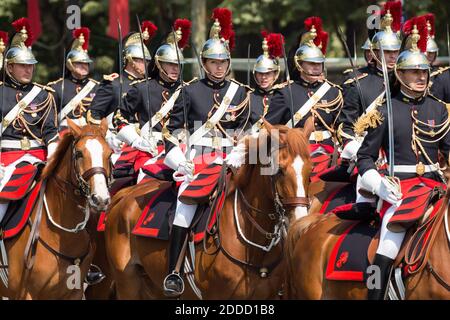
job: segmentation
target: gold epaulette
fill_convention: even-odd
[[[92,78],[88,78],[88,79],[96,84],[100,84],[98,83],[100,82]]]
[[[45,90],[53,93],[56,92],[54,89],[46,85],[39,84],[35,82],[33,82],[33,84],[42,88]]]
[[[438,98],[429,92],[428,95],[431,98],[443,104],[446,108],[450,116],[450,103],[446,103],[446,102]]]
[[[50,81],[52,82],[47,83],[47,86],[50,86],[59,83],[57,82],[61,82],[63,79],[64,78],[60,78],[54,81]]]
[[[288,81],[283,81],[285,82],[279,83],[277,84],[272,87],[272,89],[281,89],[287,86],[288,85]],[[290,84],[294,83],[294,81],[292,80],[290,80]]]
[[[369,73],[362,73],[360,74],[355,77],[349,79],[344,82],[344,84],[350,84],[357,80],[359,80],[364,78],[369,75],[367,74]]]
[[[340,90],[342,90],[342,87],[332,82],[327,79],[324,80],[332,86],[339,89]]]
[[[367,113],[360,116],[354,124],[354,131],[356,135],[361,136],[362,136],[365,131],[370,127],[371,128],[375,128],[379,126],[383,121],[384,120],[383,116],[379,110],[378,111],[378,107],[382,105],[384,103],[385,99],[383,99],[376,103],[376,107]]]
[[[132,85],[133,85],[146,81],[145,79],[138,79],[133,81],[129,84]],[[152,78],[148,77],[148,81],[152,80],[150,79]]]
[[[441,67],[437,70],[431,73],[430,76],[431,77],[433,77],[437,75],[441,74],[447,70],[450,69],[450,66],[446,66],[448,67]]]
[[[350,69],[346,69],[341,73],[345,75],[351,72],[353,72],[353,68],[348,68]]]
[[[238,84],[239,85],[244,87],[248,89],[248,91],[254,92],[253,91],[255,90],[249,86],[242,83],[241,83],[235,79],[233,78],[231,78],[230,81],[232,81]]]
[[[118,73],[114,73],[107,75],[103,75],[103,79],[109,81],[113,81],[120,76],[119,75]]]

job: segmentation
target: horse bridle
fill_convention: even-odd
[[[75,179],[77,183],[78,187],[77,188],[79,193],[85,197],[89,197],[91,193],[91,189],[88,181],[96,174],[101,174],[105,177],[107,184],[109,190],[113,181],[112,172],[112,163],[110,158],[109,161],[109,169],[110,173],[108,176],[107,170],[103,167],[93,167],[89,169],[82,173],[81,173],[78,165],[76,164],[80,153],[77,152],[75,147],[79,140],[78,138],[72,142],[72,157],[73,171],[72,171],[75,175]],[[99,137],[99,135],[89,135],[95,137]]]
[[[285,198],[281,197],[278,191],[277,186],[277,180],[282,174],[280,168],[276,173],[270,176],[271,184],[272,194],[274,198],[275,210],[278,215],[285,215],[286,207],[291,209],[300,206],[309,208],[310,204],[308,197],[297,197],[299,196]],[[281,144],[278,148],[270,150],[270,159],[272,159],[273,152],[278,151],[283,148],[285,148],[288,146],[286,144]],[[272,161],[267,165],[262,167],[272,166]]]

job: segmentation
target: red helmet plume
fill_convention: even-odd
[[[191,32],[191,21],[187,19],[177,19],[174,23],[174,29],[175,31],[179,29],[181,29],[182,34],[182,38],[180,39],[178,43],[178,47],[182,49],[187,45]]]
[[[215,20],[216,19],[219,21],[221,29],[220,33],[220,37],[224,39],[229,41],[229,47],[231,51],[234,47],[235,41],[235,33],[233,29],[232,18],[232,12],[230,9],[226,8],[216,8],[213,10],[213,14],[212,18]]]
[[[391,27],[394,32],[400,31],[401,29],[402,8],[402,2],[400,1],[389,1],[385,3],[384,8],[382,12],[382,16],[386,14],[388,10],[392,16],[393,20]]]
[[[82,34],[84,38],[84,42],[82,46],[83,50],[87,51],[88,50],[90,35],[90,29],[86,27],[79,27],[81,28],[76,28],[73,32],[73,37],[76,39],[78,39]]]
[[[434,37],[435,35],[435,15],[431,13],[427,13],[429,14],[425,14],[424,16],[426,20],[430,25],[429,36]]]
[[[142,21],[141,26],[141,30],[144,34],[145,30],[148,34],[148,38],[144,39],[146,43],[154,37],[158,29],[155,24],[148,20],[144,20],[146,21]]]
[[[426,52],[427,45],[428,33],[425,16],[419,16],[421,17],[416,17],[412,18],[405,22],[403,29],[405,36],[409,36],[412,32],[414,28],[414,26],[416,26],[420,36],[420,38],[417,44],[418,48],[423,52]]]
[[[269,50],[269,56],[274,58],[278,58],[283,57],[283,52],[284,38],[281,33],[268,33],[267,31],[263,30],[262,32],[261,30],[262,37],[266,39]]]
[[[4,31],[0,31],[0,38],[3,42],[6,48],[7,44],[8,46],[9,38],[8,33]]]
[[[31,28],[30,23],[28,18],[22,17],[24,18],[20,18],[13,22],[12,25],[16,31],[16,32],[20,32],[24,27],[26,29],[27,33],[28,36],[26,41],[25,42],[25,46],[29,47],[33,44],[34,40],[34,36],[32,31]]]

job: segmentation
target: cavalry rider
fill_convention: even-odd
[[[361,176],[360,187],[374,194],[385,201],[380,214],[382,219],[380,240],[374,262],[380,269],[381,288],[370,289],[368,295],[369,299],[383,299],[386,293],[393,263],[398,253],[407,230],[423,217],[430,203],[418,204],[411,209],[402,207],[402,199],[407,199],[413,188],[428,188],[430,195],[434,187],[443,187],[438,157],[440,151],[448,164],[450,144],[449,128],[450,124],[449,116],[445,104],[430,96],[427,89],[430,76],[430,66],[425,53],[426,41],[419,42],[426,37],[426,27],[418,31],[417,27],[423,24],[420,19],[414,18],[405,24],[404,30],[407,35],[405,49],[398,57],[394,70],[396,81],[392,90],[392,114],[387,113],[386,100],[378,109],[380,121],[372,123],[357,154],[357,166]],[[376,166],[380,147],[385,151],[388,160],[391,150],[394,154],[394,163],[387,163],[393,166],[394,177],[380,174]],[[389,132],[388,121],[389,117],[393,117],[393,132]],[[389,145],[389,135],[393,135],[394,146]]]
[[[134,166],[136,173],[139,169],[138,183],[145,175],[141,169],[147,161],[161,153],[164,148],[161,131],[168,118],[180,91],[175,91],[179,86],[180,71],[181,65],[184,61],[182,50],[188,42],[190,32],[191,22],[186,19],[177,19],[174,23],[174,32],[170,32],[165,43],[158,48],[154,57],[154,76],[133,82],[130,89],[125,96],[123,104],[118,110],[114,118],[118,131],[117,138],[127,144],[139,150]]]
[[[431,93],[436,97],[442,100],[447,103],[450,103],[450,66],[442,67],[437,68],[432,66],[431,80],[432,84],[431,89]],[[431,64],[436,60],[438,53],[438,48],[437,44],[434,39],[435,34],[434,19],[434,14],[426,14],[428,28],[429,34],[427,44],[427,56]]]
[[[208,179],[208,173],[202,174],[197,169],[212,163],[221,163],[224,155],[239,139],[250,124],[249,120],[250,116],[249,103],[251,89],[232,79],[227,81],[226,77],[230,70],[231,59],[230,54],[234,41],[234,31],[232,30],[231,11],[224,8],[215,8],[213,14],[214,23],[210,33],[210,39],[205,42],[200,53],[201,63],[206,75],[203,79],[194,81],[183,88],[176,102],[163,136],[165,144],[166,156],[164,162],[167,166],[175,170],[175,179],[181,175],[184,180],[180,187],[178,195],[180,197],[184,190],[189,190],[189,183],[193,180]],[[170,240],[168,255],[168,275],[164,281],[164,291],[167,296],[174,297],[181,295],[184,289],[184,284],[177,266],[177,262],[180,256],[186,236],[198,205],[185,204],[178,199]],[[186,126],[190,132],[187,158],[177,142],[177,133],[183,134]],[[190,147],[196,147],[202,154],[195,159],[196,167],[192,161],[193,156]]]
[[[368,72],[368,69],[371,68],[375,67],[374,64],[374,59],[372,58],[371,49],[370,33],[371,33],[369,29],[369,36],[361,47],[361,50],[362,48],[364,54],[364,58],[366,62],[366,65],[358,68],[356,70],[357,74]],[[351,68],[350,68],[343,71],[344,79],[343,83],[344,82],[355,76],[353,70],[355,69]]]
[[[327,168],[331,162],[331,155],[334,151],[333,136],[335,132],[335,124],[343,103],[341,88],[325,78],[325,57],[328,35],[322,28],[322,20],[318,17],[309,17],[304,21],[305,29],[300,38],[300,43],[293,58],[300,76],[298,80],[291,83],[285,83],[283,88],[277,91],[273,96],[271,108],[266,116],[266,120],[272,123],[280,123],[292,126],[292,117],[296,127],[304,127],[308,121],[312,121],[314,131],[311,134],[309,138],[312,155],[317,160],[325,155],[326,159],[321,165],[314,165],[312,175]],[[290,113],[292,107],[294,114]],[[292,102],[290,97],[292,93]]]
[[[397,33],[400,29],[400,24],[401,16],[398,9],[401,5],[400,0],[396,2],[387,2],[385,6],[385,14],[381,20],[381,30],[374,35],[371,42],[371,51],[375,66],[374,68],[368,68],[366,72],[360,74],[344,82],[343,86],[344,100],[344,104],[338,120],[339,125],[337,136],[343,148],[341,155],[342,162],[339,166],[342,172],[346,172],[349,170],[350,162],[354,162],[358,148],[359,148],[366,124],[366,117],[376,106],[382,100],[385,92],[380,50],[382,49],[386,61],[386,65],[390,78],[392,74],[401,45],[401,41]]]
[[[34,66],[37,62],[31,50],[33,40],[29,20],[24,17],[11,23],[16,31],[4,58],[5,78],[0,87],[2,94],[1,114],[2,118],[1,128],[0,177],[0,223],[5,215],[11,199],[17,200],[23,198],[32,186],[33,179],[29,179],[28,185],[17,186],[17,179],[21,177],[15,171],[25,165],[32,165],[36,167],[33,174],[37,174],[38,170],[37,166],[47,160],[56,149],[58,136],[56,112],[56,106],[52,88],[31,82],[34,71]],[[6,44],[6,39],[2,40]]]
[[[263,54],[257,58],[253,69],[253,75],[256,83],[256,87],[254,91],[251,95],[250,102],[252,114],[252,122],[256,122],[252,129],[255,132],[259,131],[262,125],[264,117],[267,115],[270,107],[270,101],[277,86],[275,85],[280,73],[280,67],[279,58],[283,56],[283,51],[282,47],[284,40],[283,36],[281,34],[271,33],[269,34],[263,30],[262,34],[264,39],[263,39],[262,44]]]
[[[87,113],[87,122],[91,124],[100,125],[102,118],[107,118],[110,129],[107,134],[107,141],[111,148],[117,153],[121,151],[123,143],[115,137],[111,130],[114,130],[113,121],[114,113],[119,106],[119,102],[131,87],[131,83],[137,80],[144,78],[145,70],[145,66],[144,59],[150,62],[151,56],[146,45],[144,45],[144,54],[142,49],[139,32],[132,32],[123,39],[123,53],[122,51],[123,70],[118,71],[123,73],[122,85],[121,83],[119,73],[113,73],[108,75],[104,75],[95,96]],[[145,44],[155,33],[157,29],[151,21],[143,21],[141,26],[143,40]],[[121,87],[122,86],[122,97],[120,97]]]
[[[60,128],[67,128],[67,118],[71,118],[78,126],[83,126],[87,123],[85,117],[96,91],[98,84],[96,80],[89,78],[90,68],[90,64],[93,62],[88,53],[90,30],[85,27],[74,29],[73,34],[74,38],[71,45],[71,48],[66,57],[66,73],[64,77],[47,84],[55,90],[55,99],[58,110],[58,117]]]

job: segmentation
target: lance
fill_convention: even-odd
[[[357,76],[357,71],[354,63],[353,62],[350,51],[347,44],[346,40],[340,27],[338,25],[338,34],[343,44],[352,69],[352,74],[355,80],[356,86],[363,110],[366,110],[366,105],[360,84],[360,83]]]
[[[123,45],[122,40],[123,42],[121,26],[119,19],[117,19],[118,32],[119,40],[118,50],[119,72],[119,93],[118,108],[120,109],[121,105],[122,107],[123,87]]]
[[[183,76],[183,67],[180,60],[178,43],[175,31],[172,27],[172,29],[176,53],[177,57],[177,62],[179,66],[180,69],[179,74],[179,80],[181,88],[180,87],[181,92],[181,96],[183,109],[184,123],[186,135],[186,158],[189,159],[188,157],[189,153],[189,145],[190,147],[189,141],[190,133],[188,125],[188,119],[186,106],[185,101],[184,85]]]
[[[450,65],[450,36],[449,25],[448,22],[446,26],[447,34],[447,50],[449,62],[449,67]]]
[[[250,57],[251,45],[249,42],[248,46],[248,50],[247,63],[247,85],[250,86]]]
[[[394,143],[393,120],[393,114],[391,96],[390,86],[389,81],[389,77],[386,64],[383,48],[379,40],[379,44],[382,66],[383,76],[385,84],[385,93],[387,109],[388,123],[388,130],[389,152],[389,176],[393,178],[394,176]]]
[[[294,119],[294,113],[293,98],[291,85],[290,80],[290,75],[288,66],[287,61],[286,53],[283,38],[281,34],[280,33],[280,37],[283,53],[284,62],[285,66],[285,71],[288,88],[290,99],[291,120],[292,128],[296,127],[295,126]]]
[[[205,77],[201,62],[199,55],[193,40],[191,38],[190,43],[197,60],[199,71],[199,75],[202,79],[203,78]]]
[[[141,25],[140,20],[137,14],[136,13],[137,24],[138,22],[139,34],[140,38],[141,46],[144,62],[144,70],[146,89],[146,101],[148,117],[150,122],[148,136],[150,142],[153,138],[153,129],[151,125],[152,113],[152,111],[150,107],[150,95],[149,91],[148,74],[148,65],[147,60],[145,56],[144,41],[143,41]]]
[[[0,124],[0,164],[1,166],[2,149],[1,145],[3,134],[3,121],[4,121],[3,117],[4,101],[5,81],[6,73],[5,69],[6,63],[6,56],[4,53],[0,53],[3,55],[2,62],[2,79],[3,83],[1,87],[1,98],[0,115],[1,119]]]
[[[63,107],[64,98],[65,84],[66,63],[66,49],[64,46],[63,51],[63,59],[62,74],[61,93],[59,110],[58,121],[58,132],[60,131],[62,118],[61,118]]]

